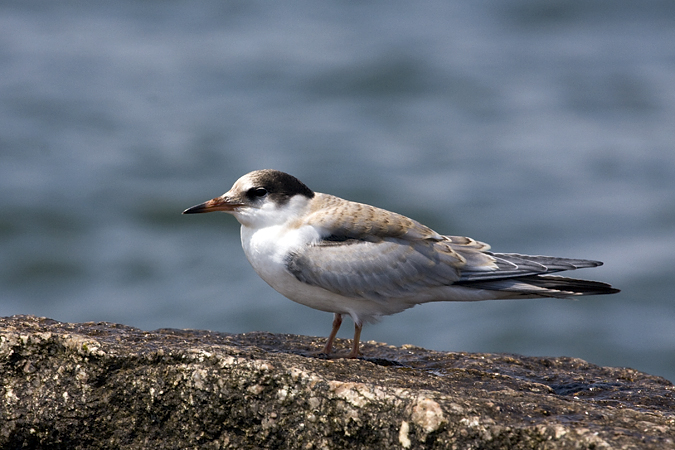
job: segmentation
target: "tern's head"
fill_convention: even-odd
[[[236,181],[230,190],[221,196],[184,210],[183,214],[205,213],[215,211],[223,211],[233,214],[241,224],[248,226],[257,227],[284,223],[295,214],[300,213],[314,196],[314,192],[296,178],[286,173],[270,169],[250,172]]]

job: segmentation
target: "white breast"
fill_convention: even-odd
[[[241,225],[241,235],[242,247],[249,261],[255,270],[264,280],[277,290],[277,283],[281,281],[282,275],[292,276],[285,269],[287,255],[295,249],[299,248],[319,239],[319,234],[312,226],[304,226],[300,228],[289,229],[281,225],[272,226],[259,229],[255,229]]]
[[[242,226],[241,231],[242,246],[249,261],[259,276],[273,288],[286,297],[296,302],[315,309],[333,313],[348,314],[358,323],[375,321],[382,315],[397,312],[412,306],[390,304],[391,311],[383,305],[363,299],[355,298],[347,298],[318,287],[301,282],[286,269],[286,257],[293,249],[319,238],[319,232],[310,226],[289,230],[279,226],[269,227],[257,230]]]

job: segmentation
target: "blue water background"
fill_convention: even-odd
[[[228,332],[264,331],[327,336],[332,317],[282,298],[254,274],[241,251],[236,220],[224,214],[181,216],[182,209],[224,193],[239,176],[253,169],[275,168],[294,174],[315,190],[381,206],[411,216],[443,233],[466,235],[490,243],[496,251],[601,259],[606,266],[573,275],[610,282],[623,290],[617,295],[568,300],[536,300],[422,305],[364,328],[363,339],[444,350],[580,357],[597,364],[629,367],[675,379],[675,2],[583,0],[288,2],[202,0],[190,2],[116,1],[7,1],[0,3],[0,315],[33,314],[61,320],[118,322],[150,330],[162,327],[209,329]],[[349,320],[339,336],[352,337]]]

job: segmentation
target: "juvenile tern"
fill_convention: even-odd
[[[397,313],[421,303],[440,301],[467,301],[548,297],[563,298],[574,296],[616,293],[620,291],[605,283],[561,277],[552,274],[561,271],[600,266],[602,262],[589,260],[490,252],[490,246],[467,237],[443,235],[408,217],[372,206],[313,191],[294,176],[275,170],[257,170],[242,176],[226,194],[184,210],[183,215],[220,211],[234,215],[241,225],[241,243],[247,259],[261,278],[285,297],[312,308],[334,313],[333,327],[322,353],[330,354],[344,315],[350,315],[355,325],[353,344],[349,358],[360,356],[359,343],[363,323],[376,321],[382,316]]]

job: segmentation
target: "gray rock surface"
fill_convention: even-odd
[[[366,357],[360,360],[322,359],[309,355],[322,347],[324,338],[256,333],[233,335],[205,331],[165,329],[149,332],[110,323],[63,323],[28,315],[0,319],[0,448],[126,449],[249,448],[328,449],[390,448],[573,449],[654,449],[675,448],[674,386],[666,380],[629,369],[600,367],[575,358],[540,358],[501,354],[442,353],[406,346],[399,348],[368,342],[361,348]],[[338,346],[347,349],[350,343],[338,340]]]

